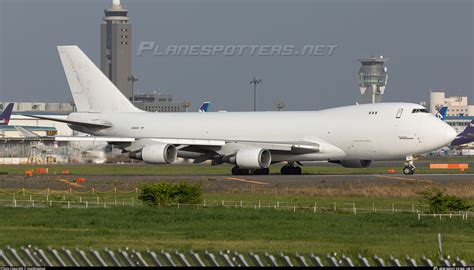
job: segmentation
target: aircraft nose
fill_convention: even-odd
[[[448,143],[452,142],[452,141],[456,138],[457,134],[456,130],[450,126],[447,126],[445,129],[445,138]]]

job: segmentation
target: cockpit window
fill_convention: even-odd
[[[428,111],[427,110],[423,108],[418,108],[420,109],[413,109],[412,113],[428,113]]]

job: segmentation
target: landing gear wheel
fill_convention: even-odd
[[[294,167],[295,173],[297,175],[301,175],[302,174],[302,170],[301,167]]]
[[[238,166],[234,166],[231,171],[232,175],[240,175],[240,170]]]
[[[281,174],[284,175],[301,175],[302,173],[301,167],[289,165],[286,165],[281,168]]]
[[[254,170],[253,174],[256,175],[268,175],[269,173],[269,168],[261,168],[263,169],[258,169]]]
[[[403,173],[406,175],[413,175],[415,172],[415,168],[413,168],[409,166],[405,166],[403,170]]]
[[[244,169],[237,166],[234,166],[231,171],[233,175],[268,175],[269,173],[269,168],[255,169]]]
[[[237,166],[234,166],[231,171],[233,175],[247,175],[251,174],[251,170],[247,169],[242,169]]]
[[[416,167],[414,165],[414,160],[412,156],[407,156],[406,159],[405,166],[403,170],[403,173],[406,175],[413,175],[415,172]]]

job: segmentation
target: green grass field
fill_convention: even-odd
[[[127,247],[143,250],[147,248],[173,250],[234,250],[242,252],[257,251],[282,252],[308,254],[312,252],[323,255],[329,252],[336,252],[355,256],[360,253],[367,256],[377,255],[386,257],[390,255],[403,256],[407,255],[420,257],[424,255],[436,258],[437,246],[437,234],[442,233],[444,253],[469,259],[474,258],[474,219],[467,220],[445,218],[441,220],[427,217],[418,220],[415,214],[407,213],[368,213],[355,215],[348,213],[325,213],[297,212],[269,209],[211,208],[181,208],[121,207],[105,209],[17,208],[0,207],[0,216],[3,217],[0,226],[0,246],[11,245],[17,247],[30,244],[41,246],[99,248],[106,246],[112,248]]]
[[[14,197],[20,201],[19,205],[31,207],[30,198],[37,201],[35,208],[0,207],[0,216],[4,217],[0,226],[0,247],[8,245],[18,247],[30,244],[40,246],[70,247],[119,248],[128,247],[140,250],[150,249],[183,250],[233,250],[246,253],[263,251],[308,254],[313,252],[323,255],[332,252],[354,256],[361,254],[367,256],[379,255],[388,258],[391,254],[400,257],[407,255],[420,257],[424,255],[436,258],[437,244],[437,234],[441,232],[443,239],[443,248],[447,254],[474,259],[474,219],[463,220],[459,217],[445,218],[422,217],[419,221],[413,210],[423,211],[419,198],[385,198],[334,196],[322,197],[300,195],[234,194],[204,193],[203,198],[206,205],[163,208],[142,206],[138,202],[137,193],[86,193],[52,192],[48,199],[56,201],[52,207],[47,207],[45,191],[26,190],[25,195],[18,191]],[[67,200],[76,204],[89,201],[90,209],[65,209]],[[13,195],[2,193],[0,200],[11,200]],[[355,216],[351,210],[354,205],[358,210]],[[134,207],[129,207],[132,197],[135,201]],[[102,208],[104,202],[108,202],[108,208]],[[316,202],[317,208],[316,214],[313,208]],[[126,201],[127,207],[119,206]],[[96,205],[96,198],[99,198],[100,204]],[[118,202],[118,207],[114,207],[114,201]],[[222,201],[226,207],[221,207]],[[338,211],[333,211],[334,205]],[[375,206],[376,212],[371,211]]]
[[[309,254],[313,252],[322,255],[332,252],[343,253],[354,257],[359,253],[366,256],[378,255],[387,258],[392,254],[400,258],[408,254],[417,257],[425,255],[433,258],[437,257],[437,234],[442,233],[444,253],[467,259],[474,259],[474,218],[463,220],[459,217],[438,219],[431,217],[422,217],[420,221],[412,210],[423,210],[418,197],[402,196],[383,197],[375,192],[364,196],[312,196],[294,192],[272,193],[265,192],[217,193],[204,193],[203,198],[208,205],[166,208],[153,208],[139,205],[137,195],[132,189],[127,193],[109,191],[81,193],[82,189],[72,189],[71,194],[66,187],[62,192],[51,191],[47,199],[57,202],[53,207],[46,206],[46,190],[26,190],[24,194],[21,189],[9,190],[0,190],[0,200],[5,200],[0,205],[10,205],[13,198],[22,202],[18,204],[26,207],[17,208],[0,206],[0,248],[9,245],[16,247],[30,244],[39,246],[70,247],[119,248],[128,247],[140,250],[148,248],[156,250],[233,250],[245,253],[253,252],[292,253]],[[207,165],[192,166],[186,165],[157,166],[151,165],[66,165],[10,166],[2,165],[0,170],[12,174],[23,174],[25,170],[48,166],[51,175],[61,174],[64,169],[75,175],[93,174],[104,175],[160,175],[229,174],[231,166],[225,165],[212,167]],[[336,166],[304,166],[303,173],[340,174],[358,174],[385,173],[389,167],[374,167],[366,169],[349,169]],[[92,206],[88,209],[63,209],[68,201],[73,203],[88,202]],[[417,173],[442,173],[443,171],[432,171],[419,166]],[[134,207],[113,207],[115,201],[129,205],[133,199]],[[98,197],[101,206],[106,201],[107,208],[92,208]],[[365,208],[355,215],[349,210],[355,205],[358,209]],[[31,208],[30,198],[37,201],[35,208]],[[411,188],[414,184],[401,183],[404,188]],[[316,202],[318,210],[315,214],[311,208]],[[278,173],[279,167],[274,166],[271,172]],[[376,213],[369,210],[374,207],[378,209]],[[472,196],[466,197],[474,204]],[[337,212],[331,209],[336,204]],[[226,207],[220,207],[223,200]],[[471,173],[471,168],[463,173]],[[396,209],[397,213],[392,213],[391,209]],[[460,171],[448,171],[455,174]],[[259,204],[262,209],[255,209]]]
[[[355,207],[365,211],[374,209],[380,211],[392,211],[393,208],[397,211],[425,211],[427,207],[424,202],[420,201],[420,197],[396,198],[387,198],[344,196],[318,196],[296,195],[249,194],[236,194],[204,193],[202,200],[201,205],[212,206],[232,206],[248,208],[254,208],[259,206],[262,208],[273,208],[278,206],[283,209],[291,209],[295,208],[299,211],[308,209],[316,205],[317,209],[330,208],[343,209],[351,209]],[[113,190],[106,192],[89,192],[85,193],[65,190],[61,191],[51,190],[48,196],[46,190],[25,190],[24,195],[21,189],[13,190],[0,190],[0,206],[12,206],[14,198],[19,206],[31,206],[35,200],[36,205],[42,204],[47,205],[47,201],[53,201],[54,206],[66,206],[68,201],[74,205],[84,205],[86,201],[92,207],[96,207],[98,203],[102,207],[104,203],[110,206],[118,205],[133,206],[137,206],[142,204],[138,198],[138,194],[132,191],[124,193],[120,192],[114,193]],[[474,205],[474,200],[471,199],[469,204]]]

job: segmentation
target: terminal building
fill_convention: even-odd
[[[432,91],[430,94],[430,101],[429,106],[430,112],[434,114],[443,106],[447,106],[448,108],[446,116],[446,122],[454,128],[455,128],[458,133],[462,132],[470,123],[474,118],[474,105],[469,105],[467,96],[460,96],[446,97],[445,91]]]
[[[13,111],[16,112],[35,112],[33,113],[42,112],[67,113],[72,113],[74,109],[72,103],[57,103],[35,102],[15,102],[11,101],[14,103]],[[0,111],[3,111],[6,106],[11,102],[5,101],[7,102],[0,102]]]
[[[171,94],[157,93],[156,92],[151,94],[138,94],[134,96],[134,100],[131,99],[135,106],[143,110],[151,112],[185,112],[186,110],[182,103],[173,102],[173,97]]]
[[[34,102],[14,102],[13,113],[11,116],[10,121],[8,126],[0,127],[0,137],[7,138],[18,138],[23,137],[20,131],[13,127],[16,126],[21,126],[39,136],[72,136],[76,134],[69,128],[67,124],[53,121],[33,118],[22,115],[25,114],[31,114],[56,117],[57,118],[66,118],[69,113],[73,112],[73,106],[69,103],[56,103]],[[0,111],[1,111],[11,102],[0,102]]]
[[[104,160],[104,158],[96,153],[103,153],[103,151],[97,151],[98,143],[93,143],[56,141],[54,136],[72,136],[81,135],[69,128],[68,124],[48,120],[32,118],[22,114],[32,114],[50,117],[66,119],[68,114],[73,111],[73,106],[68,103],[21,102],[15,103],[13,113],[8,124],[0,126],[0,164],[48,164],[97,162],[97,160]],[[0,109],[2,112],[9,102],[0,102]],[[20,128],[24,129],[29,134],[25,134]]]

